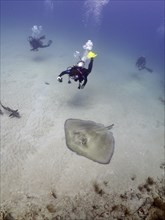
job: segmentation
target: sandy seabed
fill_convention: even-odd
[[[1,116],[1,219],[8,220],[73,219],[164,219],[165,202],[164,197],[165,190],[164,183],[165,160],[164,155],[164,108],[163,85],[156,72],[151,74],[145,71],[139,73],[129,61],[125,62],[117,55],[110,58],[112,67],[107,70],[98,57],[95,61],[93,71],[89,77],[89,81],[84,90],[77,90],[77,83],[67,84],[67,76],[61,84],[56,81],[57,75],[71,62],[62,51],[54,56],[54,48],[42,50],[38,53],[32,53],[26,48],[20,48],[13,43],[14,37],[12,43],[2,47],[1,62],[1,102],[6,106],[19,110],[21,119],[8,117],[8,113],[1,108],[3,112]],[[67,118],[75,118],[94,121],[105,125],[116,124],[112,130],[115,140],[115,149],[113,157],[108,165],[99,164],[76,154],[68,149],[65,144],[64,123]],[[72,45],[66,49],[72,51]],[[108,56],[103,60],[108,63]]]

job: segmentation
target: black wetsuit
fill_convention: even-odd
[[[52,41],[50,39],[46,45],[43,45],[43,42],[41,40],[45,39],[45,36],[43,36],[39,38],[35,38],[31,36],[29,36],[28,40],[30,44],[30,46],[33,48],[30,50],[34,51],[38,51],[38,48],[42,48],[49,47],[51,45]]]
[[[69,78],[75,79],[73,80],[75,81],[79,81],[79,87],[77,88],[80,88],[80,86],[83,87],[85,86],[87,82],[87,78],[90,73],[91,73],[93,65],[93,59],[92,57],[88,66],[88,69],[82,67],[74,66],[62,72],[60,72],[62,73],[58,76],[61,77],[64,75],[68,74]],[[83,83],[81,86],[82,81]],[[68,82],[70,82],[69,80]]]
[[[152,73],[153,71],[153,70],[147,67],[146,66],[146,58],[142,56],[140,57],[139,57],[136,63],[136,65],[138,68],[138,70],[142,70],[145,69],[149,72]]]
[[[136,65],[138,68],[140,70],[144,69],[146,65],[146,58],[142,56],[140,57],[139,57],[136,63]]]

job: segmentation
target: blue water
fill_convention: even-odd
[[[128,57],[142,55],[146,56],[148,64],[152,67],[152,65],[157,73],[164,75],[164,0],[152,1],[146,0],[138,1],[98,0],[67,1],[59,0],[60,1],[46,0],[17,1],[1,0],[1,32],[5,29],[16,28],[16,27],[23,30],[27,36],[31,34],[29,29],[34,25],[42,25],[47,35],[53,32],[55,37],[54,42],[54,47],[56,44],[56,35],[66,37],[73,44],[75,39],[79,39],[80,45],[88,39],[90,39],[95,43],[95,48],[99,47],[104,49],[103,45],[109,50],[109,54],[114,50],[121,52],[123,55]],[[102,57],[105,51],[101,51]]]
[[[91,183],[97,180],[109,182],[106,191],[112,194],[113,190],[120,192],[135,188],[149,176],[162,179],[163,171],[159,166],[164,164],[164,105],[165,101],[164,92],[164,24],[165,20],[164,7],[164,0],[75,0],[26,0],[10,0],[0,0],[1,6],[1,102],[6,106],[19,110],[21,118],[9,118],[4,109],[0,108],[4,113],[1,117],[1,162],[2,166],[1,173],[1,195],[3,203],[7,204],[8,210],[19,215],[20,210],[24,214],[34,200],[44,208],[49,204],[48,197],[54,189],[58,198],[51,198],[61,204],[63,194],[82,194],[84,199],[84,192],[91,192]],[[107,166],[96,163],[69,151],[65,144],[64,123],[67,118],[75,118],[94,121],[105,125],[116,124],[112,130],[115,140],[115,150],[111,162]],[[69,66],[73,65],[77,62],[73,55],[76,50],[83,52],[83,46],[89,38],[94,43],[93,50],[99,55],[95,58],[92,71],[88,78],[88,82],[83,90],[77,90],[77,82],[67,83],[68,78],[64,76],[62,84],[56,80],[58,75]],[[49,39],[54,42],[50,47],[42,49],[36,52],[30,51],[30,46],[27,39],[32,33],[32,28],[35,25],[44,27],[40,35],[46,35],[45,44]],[[142,55],[146,57],[148,67],[154,70],[151,74],[145,70],[139,71],[135,65],[137,58]],[[94,203],[101,207],[102,214],[102,200],[99,195]],[[130,204],[134,204],[133,196],[131,196]],[[112,205],[117,205],[108,197]],[[136,175],[137,182],[132,182]],[[146,200],[146,194],[142,192],[145,196],[144,205]],[[153,191],[149,192],[149,198]],[[87,203],[88,209],[92,209]]]

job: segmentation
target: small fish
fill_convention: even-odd
[[[18,111],[18,109],[16,110],[12,110],[12,113],[8,116],[11,117],[15,117],[20,118],[21,117]]]
[[[51,191],[51,195],[56,199],[57,199],[57,196],[55,192]]]
[[[21,117],[18,111],[18,109],[16,110],[14,110],[8,107],[6,107],[3,105],[2,104],[0,101],[0,105],[7,111],[11,113],[9,116],[10,117],[15,117],[20,118]]]
[[[46,82],[45,83],[46,85],[50,85],[50,83]]]

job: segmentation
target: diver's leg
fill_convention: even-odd
[[[49,40],[47,44],[46,45],[42,45],[39,47],[43,48],[48,47],[52,44],[52,40]]]
[[[81,83],[79,82],[78,90],[79,89],[81,88]]]
[[[46,38],[45,35],[44,35],[40,37],[39,40],[42,40]]]
[[[49,47],[49,45],[41,45],[40,48],[44,48]]]
[[[68,84],[71,84],[70,76],[68,74]]]

